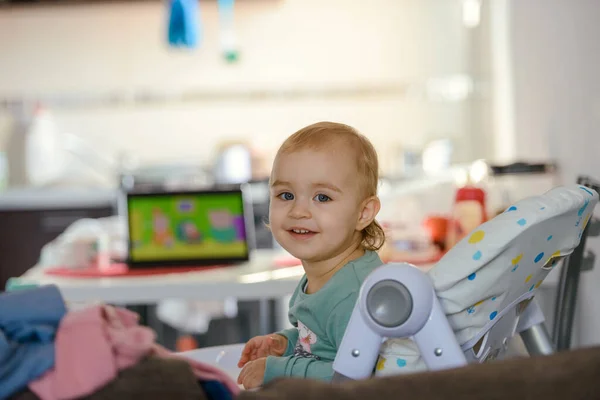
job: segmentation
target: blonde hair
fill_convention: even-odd
[[[358,184],[364,199],[377,195],[377,188],[379,180],[379,164],[376,150],[368,139],[354,128],[344,124],[332,122],[319,122],[302,128],[286,139],[279,149],[276,156],[305,149],[321,150],[326,148],[334,142],[343,143],[353,149],[358,173]],[[374,220],[362,230],[362,238],[361,245],[366,250],[378,251],[385,243],[385,233],[378,221]]]

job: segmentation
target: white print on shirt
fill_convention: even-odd
[[[294,350],[294,356],[306,358],[314,358],[318,360],[321,358],[311,353],[311,345],[315,344],[318,340],[317,336],[300,321],[298,321],[298,327],[297,327],[299,334],[298,340],[296,346]]]

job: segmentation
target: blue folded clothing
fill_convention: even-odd
[[[217,381],[201,381],[200,385],[204,391],[208,400],[232,400],[233,398],[231,393],[221,382]]]
[[[29,382],[37,378],[54,366],[55,357],[54,340],[59,324],[66,312],[65,304],[59,291],[55,286],[43,286],[38,288],[5,293],[0,295],[0,400],[7,398],[13,394],[26,387]]]

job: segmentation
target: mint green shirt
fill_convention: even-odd
[[[333,276],[317,293],[305,294],[307,279],[304,275],[292,295],[290,302],[289,319],[294,327],[278,333],[288,338],[288,347],[282,357],[271,356],[267,358],[264,381],[266,383],[277,377],[295,377],[331,380],[333,373],[332,366],[356,302],[362,282],[375,269],[383,264],[376,252],[366,251],[362,257],[350,262],[338,271]]]

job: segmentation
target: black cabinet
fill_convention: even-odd
[[[0,291],[4,290],[6,282],[9,278],[19,276],[37,263],[43,246],[53,240],[75,221],[82,218],[98,218],[110,216],[116,214],[116,193],[107,191],[39,189],[31,190],[24,190],[10,191],[0,195]]]

